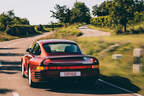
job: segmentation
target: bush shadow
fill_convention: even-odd
[[[10,92],[14,91],[10,89],[0,89],[0,94],[5,94],[9,92]]]
[[[8,61],[1,61],[2,65],[1,63],[0,72],[0,73],[9,74],[16,74],[17,72],[15,71],[21,71],[21,68],[20,63],[21,65],[20,61],[12,61],[14,62],[10,61],[12,62]]]
[[[0,56],[24,56],[24,54],[20,53],[0,53]]]
[[[0,48],[0,50],[13,50],[18,48]]]
[[[15,62],[9,61],[1,61],[2,65],[20,65],[21,62],[19,61],[13,61]]]

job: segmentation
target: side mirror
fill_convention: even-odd
[[[31,52],[31,48],[27,48],[26,51],[27,52],[31,53],[29,52]]]

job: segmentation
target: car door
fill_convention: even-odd
[[[28,62],[26,66],[27,66],[27,71],[28,69],[29,63],[31,67],[34,61],[35,63],[36,58],[38,58],[40,56],[41,52],[41,51],[40,47],[38,43],[34,43],[36,44],[32,45],[31,50],[27,56],[28,58]]]

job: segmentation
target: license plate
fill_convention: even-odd
[[[77,76],[81,76],[81,72],[60,72],[60,77],[70,77]]]

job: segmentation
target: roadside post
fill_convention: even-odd
[[[122,58],[122,54],[114,54],[113,56],[112,54],[112,59],[116,60],[118,63],[119,65],[120,63],[120,59]]]
[[[133,60],[134,58],[133,63],[133,71],[134,73],[138,73],[141,72],[142,67],[142,63],[143,49],[141,48],[135,48],[133,51]]]

